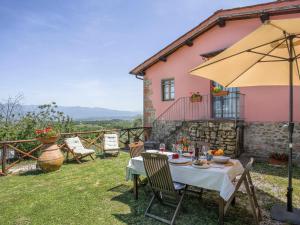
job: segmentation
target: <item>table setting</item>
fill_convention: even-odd
[[[233,192],[234,188],[232,181],[235,177],[241,174],[245,170],[239,160],[233,159],[224,155],[224,150],[220,149],[211,149],[207,146],[204,146],[200,149],[197,145],[193,146],[193,145],[186,146],[179,144],[174,144],[172,147],[172,151],[166,151],[165,143],[161,143],[158,149],[148,150],[145,152],[156,154],[163,154],[168,156],[171,174],[174,181],[210,190],[218,191],[221,197],[226,201]],[[138,175],[146,176],[146,174],[143,163],[143,158],[141,156],[130,159],[126,171],[126,180],[134,180],[135,175],[140,176]]]

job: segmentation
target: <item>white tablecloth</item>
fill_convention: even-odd
[[[241,174],[244,170],[242,164],[237,160],[230,160],[235,164],[232,166],[227,166],[223,168],[217,168],[213,167],[206,169],[201,169],[195,168],[191,166],[182,166],[170,164],[170,169],[173,181],[182,183],[210,190],[218,191],[221,197],[226,201],[228,200],[234,191],[234,186],[231,181],[237,176]],[[126,180],[132,180],[134,174],[146,176],[142,156],[131,159],[128,164],[126,172]]]

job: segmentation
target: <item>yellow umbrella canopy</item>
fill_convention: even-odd
[[[299,61],[300,57],[300,19],[285,19],[283,20],[274,20],[268,21],[253,32],[220,54],[190,71],[191,75],[197,75],[217,82],[226,87],[266,86],[285,85],[289,85],[289,92],[290,96],[289,103],[289,143],[288,147],[289,151],[288,178],[287,205],[286,210],[283,206],[276,205],[272,207],[271,214],[274,219],[282,221],[289,221],[295,224],[300,224],[300,209],[293,209],[292,198],[292,164],[293,142],[293,132],[294,128],[293,115],[293,85],[300,85]]]
[[[289,53],[289,40],[287,40],[287,36],[295,35],[292,41],[294,48],[291,56],[296,57],[295,62],[293,65],[293,75],[294,85],[300,85],[298,62],[300,59],[300,19],[286,19],[282,20],[274,20],[268,21],[253,32],[226,50],[215,57],[207,61],[190,71],[191,75],[197,75],[217,82],[226,87],[264,86],[267,85],[289,85],[289,74],[290,70],[288,60],[290,56]]]

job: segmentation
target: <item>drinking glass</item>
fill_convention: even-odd
[[[165,144],[164,143],[160,143],[159,150],[163,153],[165,150]]]
[[[177,151],[176,144],[172,144],[172,152],[176,152]]]
[[[191,162],[193,160],[193,156],[195,149],[193,145],[190,145],[189,148],[189,153],[191,157]]]
[[[208,150],[208,146],[204,145],[202,147],[202,151],[205,157],[206,159],[207,157],[207,153],[209,149]]]
[[[182,146],[183,145],[179,144],[177,146],[177,152],[178,152],[181,157],[182,155]]]

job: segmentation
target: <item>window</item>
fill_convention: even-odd
[[[235,118],[239,119],[241,115],[240,108],[240,101],[239,88],[225,88],[218,84],[214,82],[213,81],[213,86],[218,86],[225,90],[229,91],[229,95],[221,97],[213,97],[212,100],[212,104],[213,108],[212,112],[213,114],[213,118],[236,119]]]
[[[163,79],[161,83],[162,87],[162,99],[163,101],[167,101],[174,100],[175,98],[174,80],[175,79],[165,79],[164,81]]]

